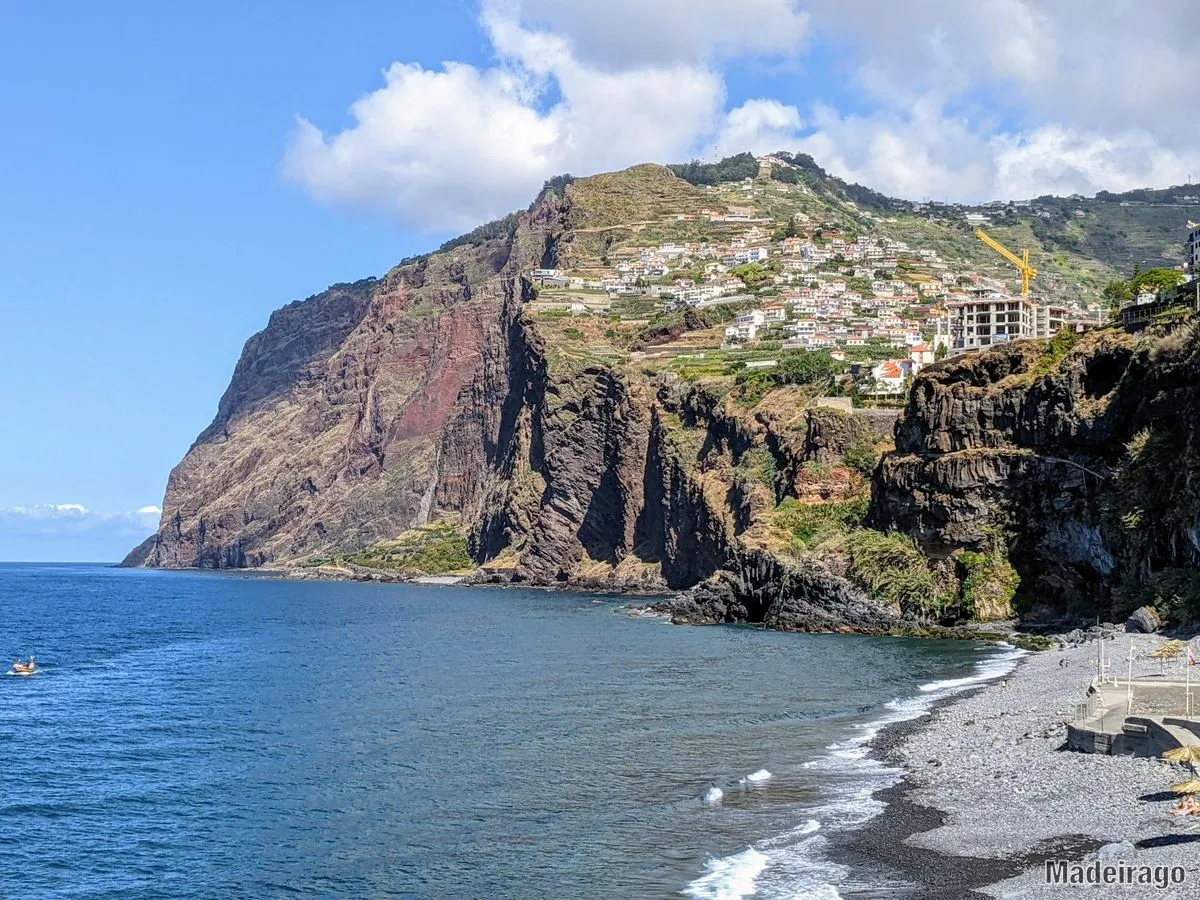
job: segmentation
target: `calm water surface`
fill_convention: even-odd
[[[617,599],[547,592],[293,582],[231,575],[129,571],[94,566],[0,565],[0,654],[36,654],[45,671],[34,678],[0,678],[0,895],[47,897],[643,897],[836,896],[859,878],[821,861],[821,834],[861,817],[882,770],[860,757],[865,724],[901,715],[955,680],[973,677],[997,652],[968,644],[779,634],[747,628],[681,628],[629,615]]]

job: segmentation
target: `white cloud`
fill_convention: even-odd
[[[714,154],[723,156],[748,151],[761,154],[790,148],[796,144],[803,124],[800,114],[796,108],[771,99],[756,99],[747,101],[728,113],[723,127],[714,144]]]
[[[1072,131],[1058,125],[1050,125],[1022,135],[999,135],[992,141],[996,170],[996,181],[1013,196],[1026,197],[1044,193],[1092,193],[1098,190],[1122,191],[1149,185],[1165,185],[1185,180],[1189,161],[1172,149],[1160,146],[1151,134],[1141,131],[1129,130],[1110,135]]]
[[[715,56],[732,56],[748,53],[789,54],[799,46],[807,33],[808,15],[795,0],[651,0],[525,0],[519,3],[491,1],[484,6],[492,14],[512,20],[525,20],[564,39],[574,56],[587,64],[605,68],[625,68],[660,65],[666,62],[703,63]]]
[[[77,503],[0,506],[0,535],[45,535],[78,534],[100,530],[132,535],[144,536],[155,529],[162,510],[156,505],[146,505],[134,511],[111,513],[95,512]]]
[[[1181,183],[1199,165],[1193,148],[1200,137],[1200,121],[1189,113],[1200,101],[1200,83],[1180,77],[1195,43],[1187,24],[1196,12],[1189,0],[1168,0],[1153,4],[1116,3],[1105,6],[1102,14],[1086,0],[1061,0],[1052,4],[1018,0],[954,3],[947,0],[917,0],[904,4],[880,4],[870,0],[810,0],[813,31],[845,43],[861,61],[853,76],[877,107],[865,116],[827,115],[808,143],[827,152],[816,158],[833,170],[894,194],[968,199],[1029,196],[1049,192],[1079,192]],[[1151,45],[1131,43],[1130,35],[1154,35]]]
[[[317,198],[386,210],[406,224],[442,228],[462,228],[513,207],[516,196],[527,196],[544,180],[558,153],[559,134],[554,122],[531,107],[528,78],[497,69],[484,72],[467,65],[448,63],[440,73],[397,62],[385,72],[385,86],[354,103],[352,110],[355,125],[330,138],[302,118],[284,161],[285,175],[306,185]]]
[[[1192,52],[1190,0],[1114,4],[1101,15],[1085,0],[1039,3],[1028,0],[914,0],[903,5],[854,0],[721,0],[483,0],[480,22],[497,59],[487,68],[450,61],[435,69],[395,62],[384,74],[384,85],[353,103],[350,126],[329,134],[302,118],[284,157],[283,172],[321,200],[382,211],[409,227],[459,230],[525,205],[546,177],[563,172],[585,174],[647,161],[667,162],[716,153],[801,148],[837,174],[899,196],[976,199],[1178,183],[1200,165],[1192,148],[1200,138],[1200,121],[1190,114],[1200,102],[1200,83],[1186,77]],[[797,57],[818,40],[834,41],[845,58],[860,60],[843,79],[861,99],[854,113],[835,110],[799,76],[792,98],[757,97],[728,108],[724,74],[750,56]],[[1152,45],[1131,44],[1129,35],[1154,35]]]
[[[385,85],[352,104],[353,125],[331,136],[302,118],[283,160],[284,176],[305,185],[319,199],[382,210],[405,225],[435,229],[463,228],[523,206],[549,176],[568,171],[585,174],[643,162],[685,159],[707,147],[724,122],[725,83],[708,59],[723,53],[784,52],[798,45],[807,19],[789,0],[749,0],[756,25],[714,0],[698,3],[666,2],[566,3],[535,0],[529,4],[485,2],[481,22],[501,62],[488,70],[452,61],[436,71],[397,62],[385,72]],[[646,48],[619,38],[621,34],[648,34]]]

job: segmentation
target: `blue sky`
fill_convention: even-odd
[[[1018,0],[970,5],[918,0],[902,16],[870,2],[770,0],[450,0],[446,2],[247,2],[98,4],[49,1],[0,4],[0,373],[6,389],[0,397],[0,559],[114,559],[150,530],[170,470],[212,416],[243,343],[278,306],[338,282],[381,273],[397,261],[489,217],[523,206],[545,177],[744,150],[803,149],[840,174],[904,196],[990,197],[1175,183],[1197,164],[1194,117],[1172,121],[1163,110],[1195,108],[1194,88],[1177,75],[1191,51],[1172,18],[1191,12],[1186,3],[1164,2],[1148,13],[1115,1],[1108,17],[1071,0],[1051,6]],[[1160,52],[1131,68],[1123,49],[1092,69],[1135,26],[1167,28]]]
[[[359,4],[355,15],[296,16],[293,3],[261,4],[248,16],[242,4],[124,4],[116,17],[92,3],[3,4],[0,21],[0,264],[0,376],[7,387],[0,402],[5,438],[0,444],[0,508],[76,504],[115,515],[160,503],[167,474],[212,416],[244,340],[263,326],[272,309],[340,281],[378,273],[431,241],[430,236],[398,228],[384,218],[318,205],[278,175],[281,152],[299,111],[340,122],[350,99],[378,84],[380,68],[399,50],[428,60],[478,51],[479,33],[466,13],[429,19],[392,3]],[[48,515],[36,526],[0,514],[0,558],[112,558],[130,547],[131,528],[100,520],[88,529],[76,513],[61,535]]]

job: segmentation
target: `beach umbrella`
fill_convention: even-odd
[[[1163,666],[1166,661],[1174,660],[1181,656],[1187,645],[1185,642],[1178,640],[1171,640],[1161,646],[1156,650],[1148,654],[1148,658],[1159,661],[1160,665],[1160,674],[1163,674]]]
[[[1178,657],[1186,646],[1183,641],[1172,640],[1149,654],[1149,658],[1160,660],[1169,660]]]
[[[1177,794],[1196,794],[1200,793],[1200,778],[1192,778],[1190,780],[1177,784],[1171,786],[1171,790]]]
[[[1161,757],[1174,762],[1195,764],[1200,763],[1200,745],[1188,745],[1165,751]]]

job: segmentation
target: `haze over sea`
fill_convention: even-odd
[[[1007,663],[1003,651],[965,643],[777,633],[746,628],[684,628],[630,615],[623,600],[553,592],[302,582],[232,575],[27,564],[0,566],[1,653],[36,654],[44,671],[34,678],[4,677],[0,705],[0,894],[44,897],[674,897],[834,895],[864,881],[822,860],[824,836],[871,815],[870,791],[893,777],[860,749],[875,722],[913,715],[940,694]]]

